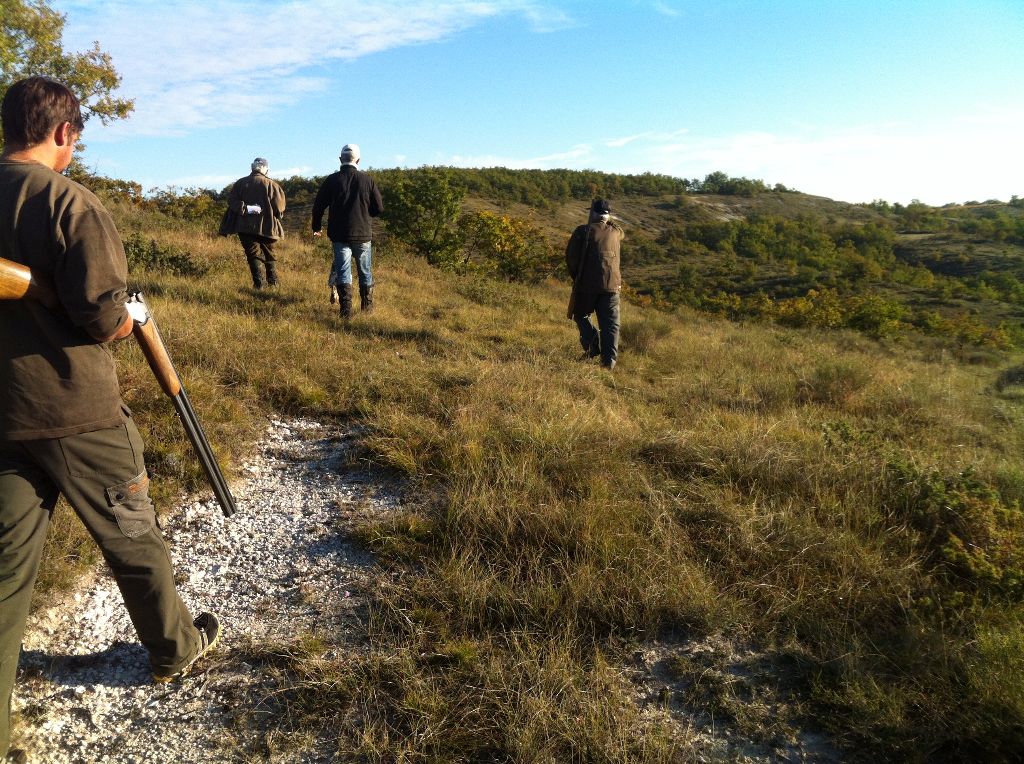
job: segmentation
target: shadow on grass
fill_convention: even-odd
[[[433,355],[443,354],[453,349],[454,345],[450,340],[431,330],[422,328],[408,328],[388,326],[375,321],[369,321],[358,315],[346,323],[337,313],[332,312],[327,314],[318,314],[315,319],[326,331],[347,334],[357,339],[386,341],[392,343],[413,345],[426,354]]]

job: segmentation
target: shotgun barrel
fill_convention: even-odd
[[[141,293],[136,291],[129,297],[129,302],[141,303],[145,311],[145,320],[133,322],[133,334],[164,393],[170,398],[224,514],[228,518],[236,512],[235,502],[208,440],[160,335],[156,323]],[[53,308],[57,303],[55,295],[28,267],[0,257],[0,299],[33,299]]]
[[[134,321],[133,334],[164,393],[171,399],[179,419],[192,445],[225,517],[231,517],[238,509],[208,440],[177,372],[170,358],[155,321],[141,292],[133,292],[128,301],[139,303],[144,306],[146,319],[142,322]]]

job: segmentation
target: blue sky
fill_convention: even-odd
[[[846,201],[919,199],[932,204],[1024,195],[1024,3],[1019,0],[758,1],[610,0],[604,4],[571,0],[392,1],[294,0],[287,2],[192,0],[55,0],[51,5],[66,15],[65,47],[81,51],[97,40],[123,75],[121,94],[137,101],[132,118],[106,127],[94,120],[86,128],[84,162],[102,174],[156,186],[221,188],[247,172],[253,156],[265,156],[275,177],[325,174],[336,170],[339,148],[348,141],[361,144],[364,168],[429,165],[589,168],[612,172],[656,172],[691,178],[719,170]]]

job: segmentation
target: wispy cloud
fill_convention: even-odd
[[[670,17],[677,17],[681,15],[681,11],[677,8],[673,7],[666,2],[660,2],[656,1],[651,4],[651,7],[657,12]]]
[[[327,80],[316,69],[328,63],[349,61],[385,50],[443,40],[482,21],[503,15],[520,14],[542,32],[570,22],[564,13],[530,0],[459,1],[397,0],[385,3],[368,0],[295,0],[285,3],[257,0],[209,3],[204,0],[65,0],[57,6],[68,14],[65,38],[71,48],[83,49],[99,36],[123,77],[123,92],[135,99],[136,109],[131,119],[108,128],[100,139],[129,134],[177,135],[199,128],[242,124],[267,113],[277,111],[326,86]]]
[[[689,131],[687,128],[668,132],[660,131],[646,131],[638,134],[604,140],[603,145],[609,148],[620,148],[632,143],[640,141],[644,141],[652,143],[662,143],[675,140],[687,134]]]
[[[548,169],[564,167],[573,168],[584,166],[588,158],[595,155],[593,146],[589,144],[579,144],[566,150],[545,155],[525,158],[490,154],[486,155],[464,155],[456,154],[436,159],[437,164],[461,167],[505,167],[513,169]]]
[[[880,196],[905,203],[915,198],[934,204],[994,197],[1004,199],[1024,192],[1024,154],[1016,149],[1024,129],[1024,109],[981,108],[950,121],[922,128],[900,123],[867,124],[841,129],[825,129],[802,125],[789,132],[746,131],[716,136],[693,134],[685,130],[650,132],[574,145],[567,150],[534,157],[452,156],[438,162],[460,166],[499,166],[549,169],[557,167],[576,169],[596,168],[611,172],[639,173],[647,171],[697,179],[715,171],[761,179],[771,184],[778,183],[810,193],[852,202],[867,201]]]

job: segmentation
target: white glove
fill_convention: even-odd
[[[258,215],[262,213],[262,209],[260,205],[246,205],[245,209],[245,213],[249,215]]]
[[[149,320],[150,316],[148,309],[145,302],[131,300],[125,303],[125,307],[132,319],[138,324],[143,325]]]

